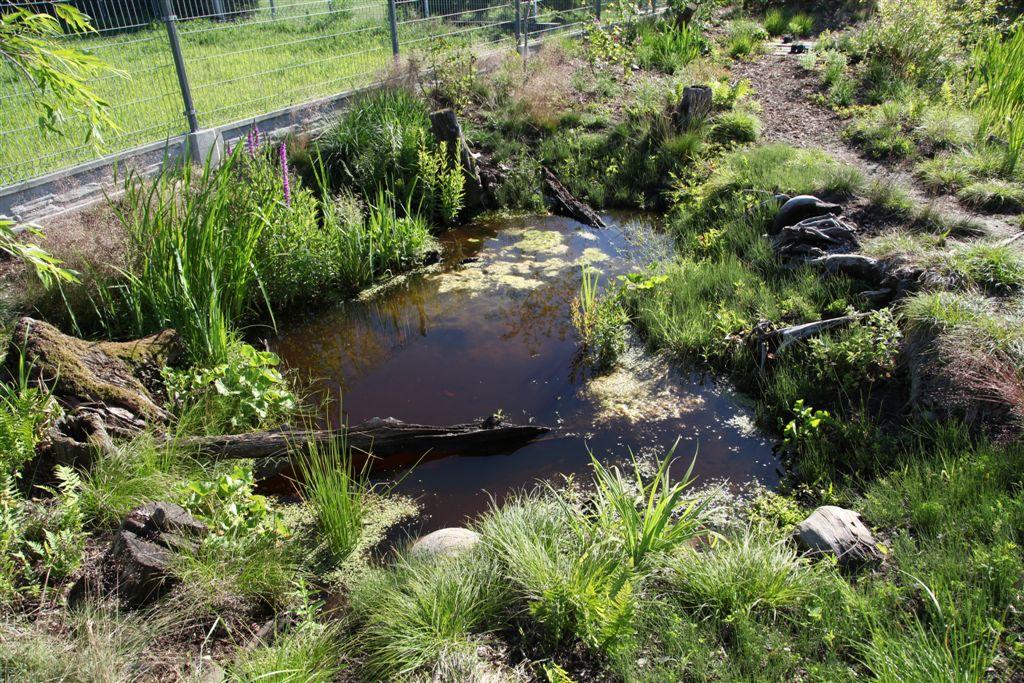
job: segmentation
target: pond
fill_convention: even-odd
[[[695,474],[703,481],[778,483],[777,463],[770,439],[753,429],[753,413],[726,385],[680,372],[664,359],[645,352],[636,340],[614,370],[598,377],[579,364],[577,337],[570,319],[571,304],[579,289],[583,263],[600,270],[602,284],[666,255],[671,246],[646,217],[611,215],[608,229],[592,229],[566,218],[547,216],[480,221],[443,235],[444,261],[431,271],[410,275],[369,297],[343,303],[308,320],[294,322],[271,344],[286,366],[304,380],[316,401],[328,398],[324,420],[335,426],[344,420],[353,425],[373,417],[392,417],[409,422],[440,424],[468,422],[501,411],[511,422],[552,426],[551,434],[508,455],[446,458],[422,463],[400,478],[396,491],[421,500],[423,530],[461,524],[510,492],[525,489],[539,479],[588,473],[590,452],[603,462],[628,460],[631,451],[647,461],[668,451],[679,438],[680,475],[696,452]]]

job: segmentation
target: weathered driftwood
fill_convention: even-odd
[[[770,231],[773,234],[777,233],[785,227],[790,225],[794,225],[806,219],[832,214],[837,215],[843,213],[843,208],[837,204],[826,202],[812,195],[798,195],[787,200],[779,209],[774,218]]]
[[[760,367],[764,367],[770,355],[779,353],[795,343],[809,339],[822,333],[848,325],[866,316],[863,312],[844,316],[775,329],[769,322],[765,321],[755,327],[748,336],[748,340],[756,346],[759,356]]]
[[[837,251],[847,252],[857,246],[856,231],[854,227],[833,214],[806,219],[794,225],[784,227],[772,239],[773,250],[781,256],[804,258],[818,258]]]
[[[779,352],[792,345],[823,333],[830,330],[845,326],[864,317],[867,314],[854,314],[787,327],[775,331],[774,335],[777,342],[776,351]]]
[[[713,92],[709,86],[701,85],[684,87],[683,93],[675,111],[675,122],[679,129],[684,131],[703,122],[711,114],[713,99]]]
[[[436,139],[440,142],[444,142],[449,152],[455,158],[462,170],[465,178],[464,197],[465,206],[471,210],[481,210],[487,208],[487,195],[477,163],[466,141],[456,115],[450,108],[430,113],[432,131]]]
[[[485,455],[511,452],[551,430],[546,427],[535,425],[511,425],[493,417],[471,423],[443,426],[411,424],[390,418],[374,418],[343,431],[325,430],[294,430],[180,439],[175,443],[201,457],[216,459],[247,458],[263,459],[286,458],[309,453],[311,443],[320,448],[342,442],[350,449],[355,467],[360,468],[368,462],[371,470],[384,470],[407,466],[424,459],[433,459],[450,455]]]
[[[545,167],[543,171],[544,179],[554,203],[556,212],[578,221],[586,225],[597,228],[606,228],[607,226],[601,217],[589,206],[572,195],[549,169]]]

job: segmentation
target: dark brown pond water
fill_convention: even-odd
[[[354,424],[375,416],[432,424],[468,422],[501,410],[512,422],[534,422],[555,428],[549,436],[506,456],[453,457],[422,463],[402,479],[396,491],[417,497],[423,505],[423,528],[430,529],[459,524],[486,508],[490,500],[531,485],[535,480],[571,474],[585,475],[589,467],[588,447],[602,462],[628,459],[630,449],[642,459],[665,453],[678,437],[682,472],[695,452],[698,480],[758,481],[774,486],[778,476],[770,440],[754,431],[752,413],[727,387],[674,371],[668,362],[633,346],[615,371],[596,378],[577,364],[577,337],[570,321],[570,306],[580,287],[580,265],[587,262],[602,272],[601,282],[638,269],[669,246],[644,218],[609,218],[609,230],[593,230],[568,219],[544,216],[479,223],[444,235],[445,259],[439,272],[414,275],[366,300],[347,302],[310,320],[295,323],[272,344],[288,368],[308,379],[319,398],[331,397],[325,420]]]

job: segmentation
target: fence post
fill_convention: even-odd
[[[170,0],[162,0],[162,6],[164,18],[176,71],[178,82],[184,105],[184,111],[189,127],[189,133],[197,133],[199,129],[197,114],[194,104],[186,71],[177,28],[177,18],[172,9]]]
[[[390,28],[392,47],[393,56],[397,57],[399,53],[398,29],[396,11],[396,0],[388,0],[388,13]]]
[[[527,3],[525,17],[525,24],[522,30],[523,39],[521,46],[521,59],[526,60],[528,53],[528,38],[530,30],[530,8],[532,4],[532,0],[527,0]]]
[[[521,39],[521,0],[515,0],[514,5],[515,10],[514,29],[515,39],[517,48],[519,47]]]
[[[601,0],[595,0],[595,9],[596,19],[599,23],[601,19],[601,13],[602,5]]]
[[[430,18],[431,14],[430,13],[430,7],[429,0],[423,0],[423,12],[424,18]]]

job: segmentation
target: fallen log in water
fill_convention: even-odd
[[[543,171],[544,180],[555,203],[555,212],[571,218],[591,227],[600,228],[606,228],[607,226],[601,217],[589,206],[572,195],[549,169],[545,167]]]
[[[551,431],[547,427],[536,425],[515,425],[490,417],[473,423],[439,426],[412,424],[389,418],[375,418],[344,430],[291,430],[177,439],[176,444],[201,458],[218,459],[246,458],[263,459],[285,459],[308,454],[312,443],[315,448],[325,448],[335,444],[344,444],[351,452],[354,466],[359,470],[369,461],[370,470],[386,470],[409,466],[423,459],[434,459],[451,455],[473,456],[509,453]]]

